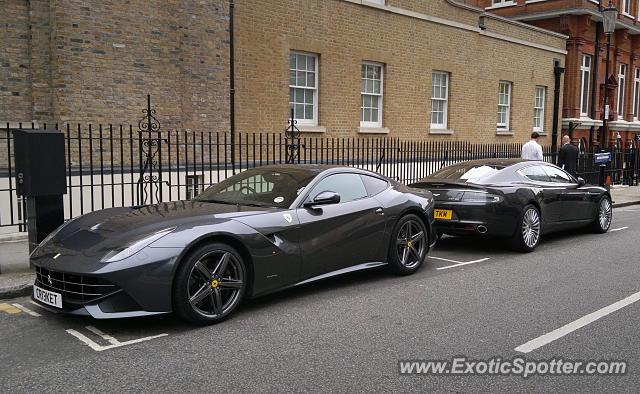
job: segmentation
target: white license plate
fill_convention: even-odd
[[[34,298],[39,301],[44,303],[58,308],[62,308],[61,294],[49,291],[38,287],[34,285],[33,288],[34,294]]]

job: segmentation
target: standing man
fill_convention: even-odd
[[[541,145],[537,141],[540,135],[536,132],[531,133],[531,140],[523,145],[522,149],[521,158],[529,160],[538,160],[543,161],[543,153]]]
[[[574,176],[576,176],[577,162],[579,151],[577,147],[572,144],[569,136],[567,134],[563,138],[563,145],[560,149],[558,155],[557,165]]]

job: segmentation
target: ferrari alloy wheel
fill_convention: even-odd
[[[527,205],[522,212],[518,228],[515,233],[512,241],[516,249],[523,252],[528,252],[533,251],[539,242],[541,234],[541,220],[539,212],[535,206],[531,205]]]
[[[211,324],[222,320],[232,313],[239,305],[243,298],[246,288],[247,275],[244,263],[240,255],[230,246],[222,244],[204,245],[188,255],[178,271],[174,289],[174,300],[175,312],[184,319],[199,324]]]
[[[396,225],[392,237],[392,243],[389,253],[389,264],[392,271],[397,274],[406,275],[415,272],[421,265],[425,258],[428,251],[428,234],[422,220],[417,215],[409,214],[402,217]]]
[[[594,231],[599,233],[603,233],[608,231],[611,225],[612,219],[612,206],[611,201],[608,196],[603,196],[598,205],[598,209],[596,217],[594,221],[593,226]]]

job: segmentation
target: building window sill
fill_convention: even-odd
[[[540,136],[548,136],[549,134],[550,133],[539,130],[535,130],[534,128],[533,132],[537,132],[539,135]]]
[[[454,131],[452,129],[440,128],[433,128],[433,127],[429,129],[429,134],[436,135],[450,135],[454,134]]]
[[[377,127],[359,127],[358,129],[358,133],[363,134],[389,134],[389,128]]]
[[[517,5],[516,3],[512,1],[513,2],[506,2],[501,4],[497,4],[492,6],[486,7],[485,10],[490,10],[497,9],[514,6]]]
[[[503,129],[499,129],[496,131],[496,135],[501,136],[513,136],[515,135],[514,131]]]
[[[298,129],[302,132],[311,133],[326,133],[326,127],[322,126],[304,125],[297,125]]]

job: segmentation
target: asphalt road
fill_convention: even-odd
[[[515,348],[639,292],[640,207],[615,209],[612,229],[624,229],[601,235],[578,231],[547,236],[534,253],[521,254],[505,250],[499,241],[490,242],[458,237],[444,237],[431,253],[426,265],[411,277],[394,277],[381,270],[346,275],[247,302],[233,318],[219,325],[201,328],[187,325],[171,316],[124,320],[101,321],[46,312],[23,298],[0,303],[0,392],[67,391],[315,391],[565,391],[635,391],[640,385],[640,350],[637,327],[640,316],[640,301],[621,308],[525,354]],[[529,360],[552,359],[620,359],[628,362],[628,374],[621,376],[475,376],[400,375],[398,360],[449,359],[462,355],[472,359],[525,357]]]

